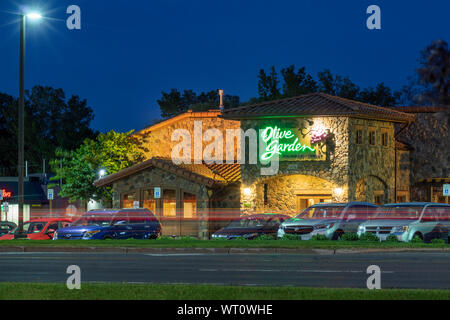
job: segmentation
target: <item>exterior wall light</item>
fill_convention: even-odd
[[[248,196],[251,195],[252,192],[250,188],[246,187],[248,188],[244,188],[243,191],[244,195]]]
[[[334,194],[335,192],[336,196],[341,197],[344,193],[344,189],[340,187],[338,187],[334,189]]]

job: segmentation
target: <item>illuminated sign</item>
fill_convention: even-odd
[[[11,198],[12,196],[12,192],[9,192],[4,189],[2,189],[2,195],[3,199],[7,198]]]
[[[307,129],[288,128],[282,129],[275,126],[269,126],[264,128],[261,134],[261,139],[266,143],[265,151],[261,156],[261,161],[267,161],[277,154],[281,160],[326,160],[326,144],[327,134],[324,129],[307,130]]]

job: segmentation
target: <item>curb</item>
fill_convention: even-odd
[[[46,252],[50,253],[55,252],[94,253],[112,253],[135,254],[144,253],[175,254],[188,254],[192,253],[207,254],[307,254],[328,255],[368,253],[401,253],[414,252],[450,253],[450,248],[386,248],[336,249],[317,249],[301,248],[297,249],[285,248],[151,248],[129,247],[62,247],[40,246],[0,246],[0,252]]]

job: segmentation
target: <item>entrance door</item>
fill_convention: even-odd
[[[331,202],[331,195],[330,195],[324,194],[326,195],[297,195],[297,212],[300,212],[309,207],[315,204],[325,202]]]

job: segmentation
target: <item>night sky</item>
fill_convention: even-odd
[[[268,69],[272,64],[279,70],[287,65],[305,66],[315,77],[318,71],[328,68],[334,73],[345,75],[361,87],[373,86],[382,81],[394,89],[399,89],[416,69],[420,51],[437,38],[450,41],[450,0],[405,1],[355,0],[351,1],[321,0],[270,1],[228,0],[224,1],[206,0],[126,0],[52,0],[38,1],[0,0],[0,91],[18,96],[19,17],[10,12],[18,12],[22,3],[41,9],[43,16],[52,18],[27,24],[26,89],[38,84],[63,88],[67,95],[76,94],[86,99],[95,112],[94,128],[101,131],[140,129],[159,116],[157,101],[162,92],[174,88],[201,91],[223,88],[226,93],[241,96],[241,102],[257,95],[257,74],[260,68]],[[382,30],[369,31],[366,27],[366,8],[372,4],[380,5]],[[66,26],[66,8],[73,4],[80,6],[82,15],[81,30],[68,30]]]

